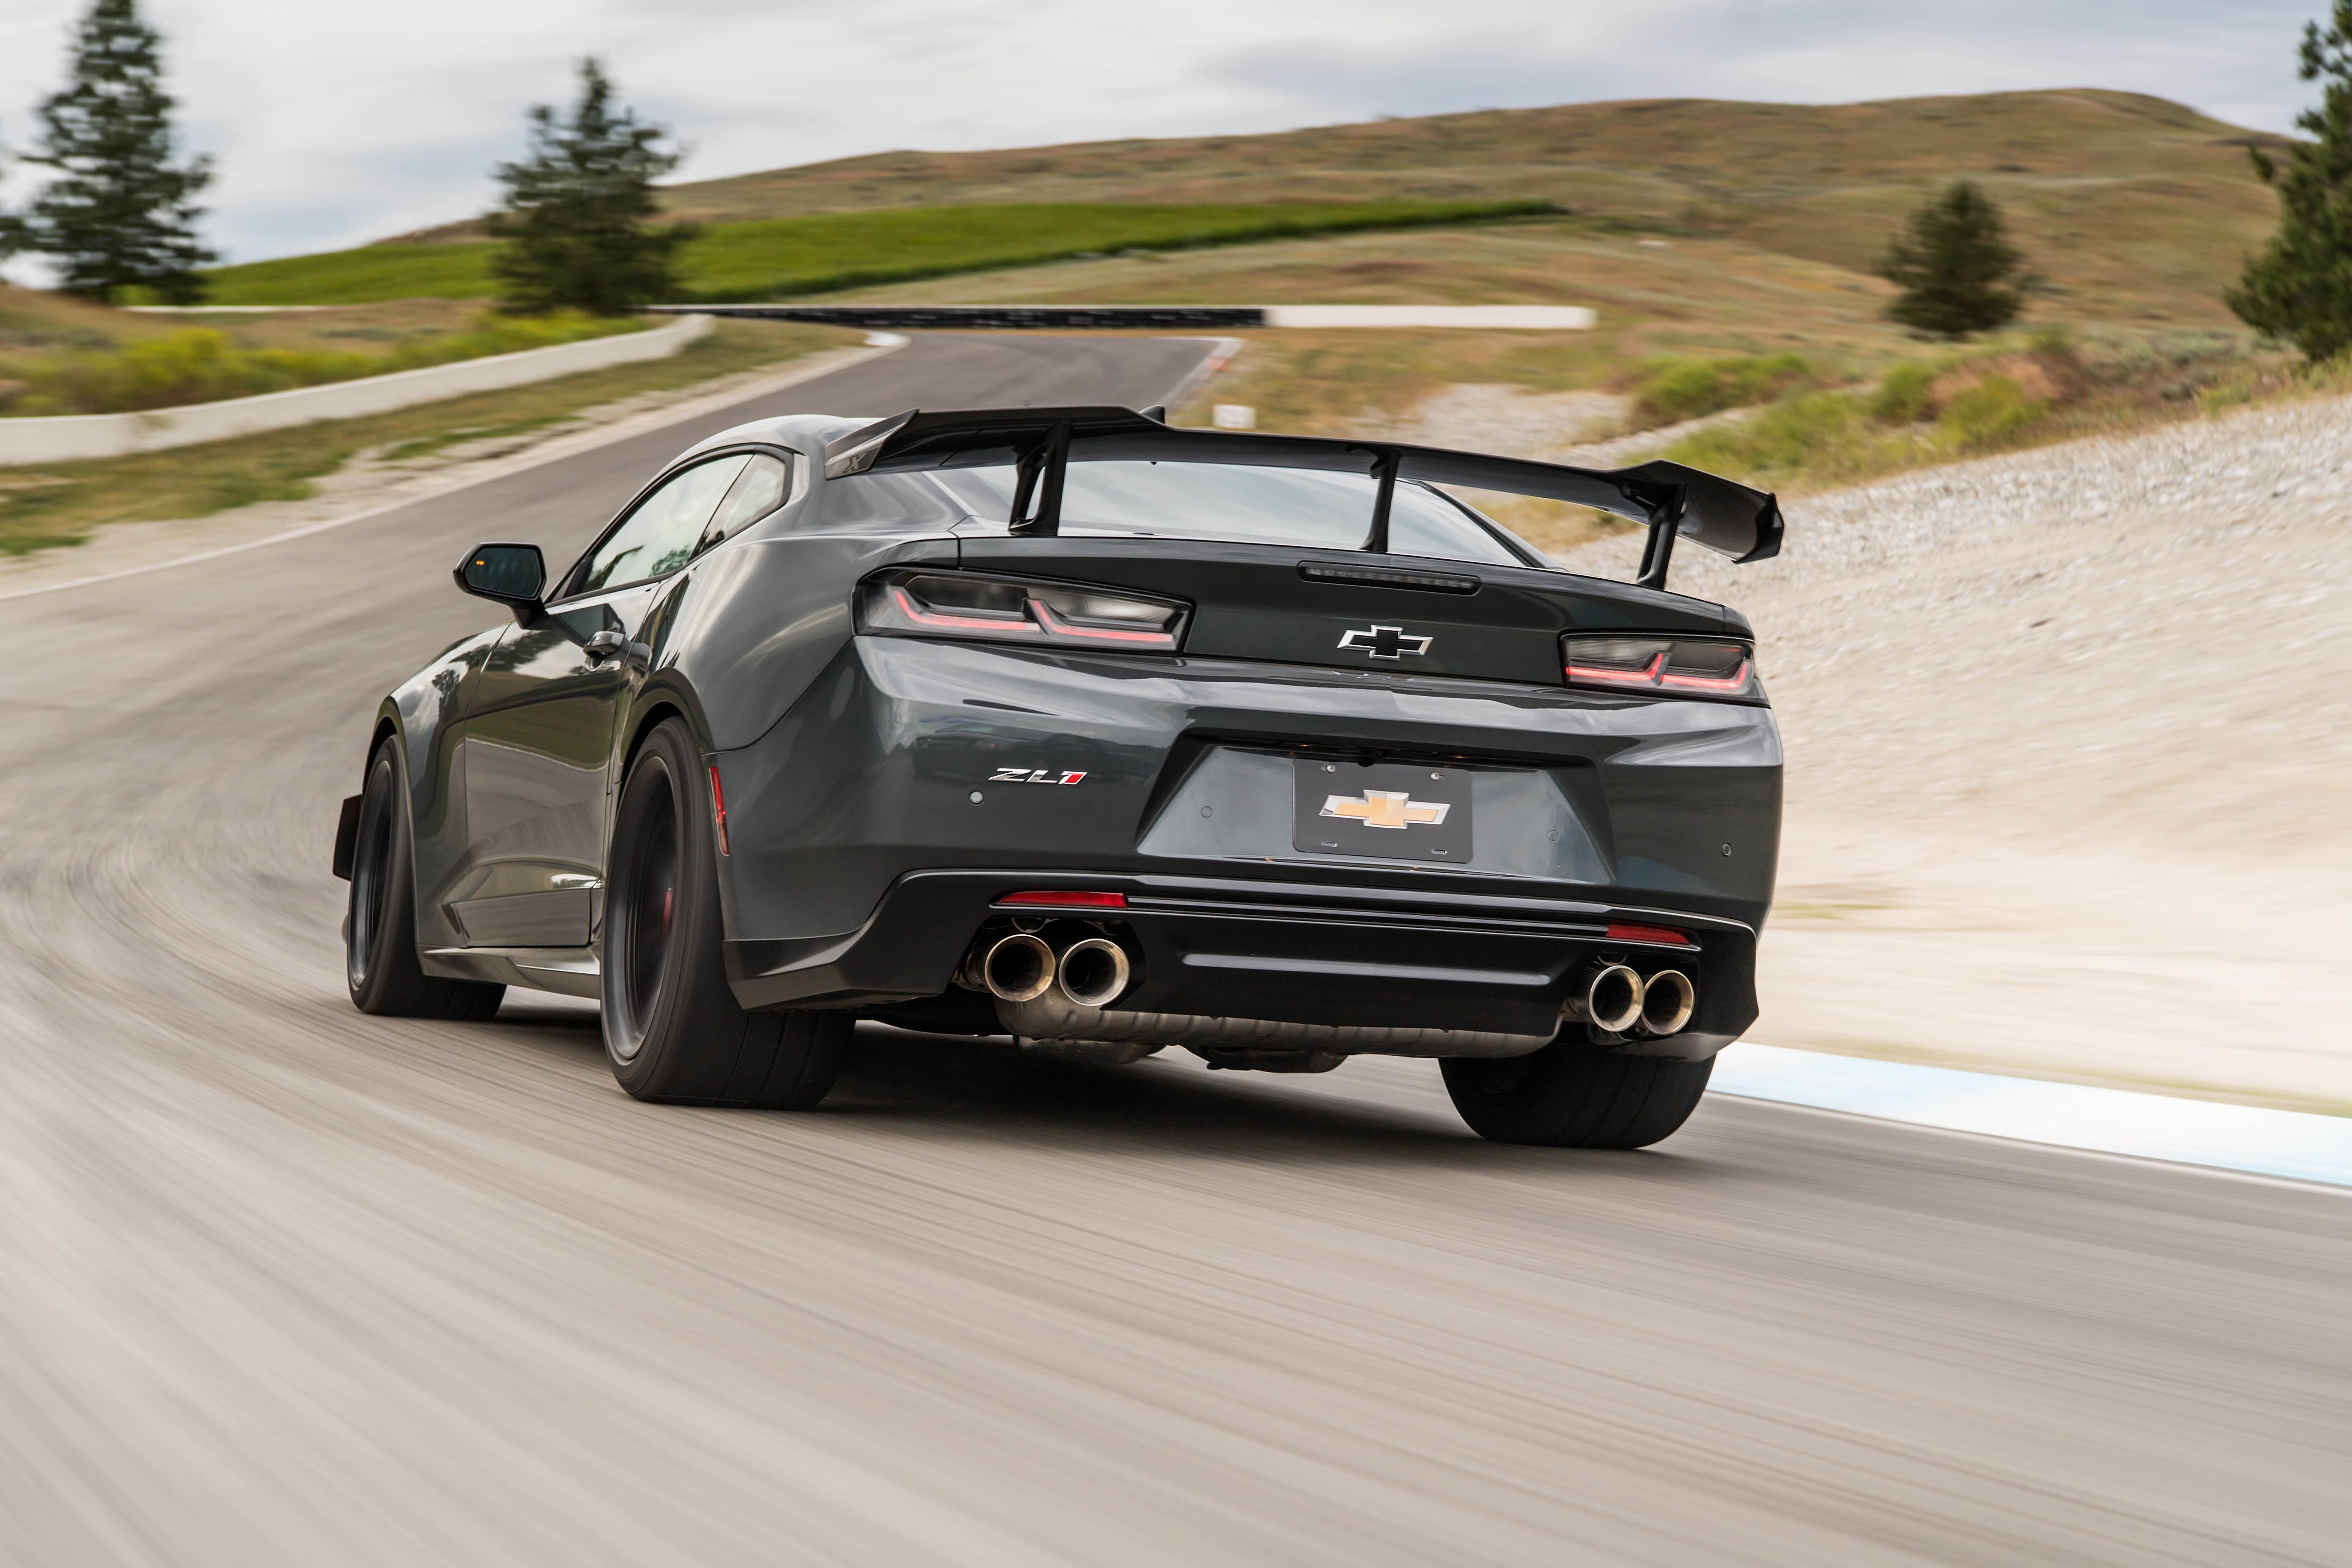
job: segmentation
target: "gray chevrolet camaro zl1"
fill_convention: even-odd
[[[1073,407],[911,413],[877,423],[801,416],[742,426],[698,445],[653,478],[581,559],[551,580],[536,547],[486,542],[456,568],[460,587],[509,607],[512,619],[456,644],[385,700],[337,838],[351,996],[371,1014],[487,1018],[510,984],[595,998],[617,1079],[644,1100],[804,1109],[826,1094],[858,1017],[945,1035],[1011,1037],[1034,1054],[1118,1063],[1176,1047],[1224,1069],[1321,1072],[1361,1053],[1434,1058],[1465,1121],[1488,1139],[1632,1148],[1670,1134],[1697,1104],[1715,1055],[1753,1023],[1755,945],[1775,879],[1782,755],[1743,616],[1664,588],[1678,540],[1749,561],[1776,553],[1783,526],[1773,497],[1664,461],[1607,472],[1388,443],[1171,428],[1159,410]],[[1633,584],[1562,573],[1477,508],[1491,494],[1605,510],[1649,529]]]

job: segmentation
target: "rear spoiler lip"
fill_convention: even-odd
[[[1162,452],[1171,458],[1370,471],[1370,475],[1548,498],[1628,516],[1651,526],[1640,584],[1661,588],[1675,536],[1688,537],[1740,564],[1778,555],[1785,527],[1776,496],[1698,469],[1660,459],[1611,471],[1394,442],[1172,427],[1125,407],[1095,406],[936,411],[910,410],[861,427],[827,444],[824,457],[829,479],[874,471],[1033,462],[1049,448],[1081,440],[1120,457]]]

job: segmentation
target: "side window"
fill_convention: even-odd
[[[784,501],[789,487],[789,471],[784,460],[764,454],[753,454],[721,502],[702,536],[703,546],[714,544],[768,515]]]
[[[738,454],[698,465],[679,473],[656,489],[595,550],[569,592],[579,594],[667,575],[689,561],[718,506],[751,460],[749,454]]]

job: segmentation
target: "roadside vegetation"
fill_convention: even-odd
[[[1549,212],[1548,202],[1401,200],[1359,204],[1136,205],[1107,204],[997,205],[830,214],[709,226],[681,245],[677,255],[679,300],[754,301],[1127,251],[1171,251],[1303,236],[1449,226]],[[498,292],[492,242],[394,243],[214,269],[205,275],[211,300],[231,304],[352,303],[414,297],[487,300]]]
[[[572,312],[535,319],[506,317],[484,310],[450,331],[389,333],[380,346],[289,346],[251,342],[249,334],[213,326],[181,326],[126,342],[29,342],[9,331],[5,314],[0,314],[0,416],[35,416],[138,411],[204,403],[372,376],[642,330],[650,323],[639,319],[603,320]]]
[[[79,542],[95,528],[115,522],[194,518],[256,502],[300,500],[312,493],[313,482],[362,456],[392,463],[416,461],[463,444],[486,442],[552,428],[589,410],[639,395],[677,391],[717,378],[775,366],[803,354],[857,342],[857,333],[792,323],[721,321],[708,335],[667,359],[607,369],[354,419],[324,422],[247,437],[101,461],[0,469],[0,556]]]

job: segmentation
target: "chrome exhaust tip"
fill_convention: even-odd
[[[1053,950],[1039,937],[1027,933],[1017,933],[1003,938],[990,948],[981,965],[982,979],[992,995],[1007,1002],[1028,1002],[1045,994],[1055,983],[1057,964]]]
[[[1696,1004],[1695,984],[1680,971],[1665,970],[1650,976],[1642,988],[1637,1031],[1645,1036],[1663,1037],[1676,1034],[1689,1023]]]
[[[1585,1019],[1597,1027],[1612,1033],[1625,1033],[1643,1014],[1644,984],[1635,971],[1622,964],[1610,964],[1596,968],[1587,984],[1581,1001]]]
[[[1131,974],[1130,962],[1123,949],[1117,943],[1097,936],[1075,942],[1061,952],[1055,973],[1060,991],[1074,1005],[1092,1008],[1105,1008],[1128,988]]]

